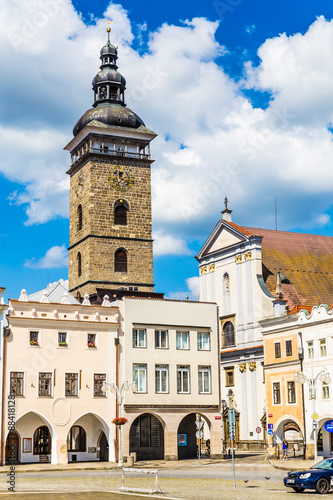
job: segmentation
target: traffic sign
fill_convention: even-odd
[[[268,428],[269,430],[273,430],[273,424],[272,423],[268,423]]]
[[[326,431],[331,432],[329,433],[333,433],[333,420],[330,420],[326,421],[326,422],[324,426]]]
[[[202,439],[203,435],[203,431],[199,430],[197,432],[196,430],[196,435],[197,439]]]
[[[313,420],[317,420],[318,416],[316,413],[317,412],[314,412],[311,417],[312,417]]]
[[[204,423],[203,421],[197,420],[199,421],[195,421],[195,423],[197,427],[199,430],[203,427]]]
[[[256,433],[259,433],[257,434],[261,433],[261,427],[258,426],[256,429]]]
[[[267,431],[268,435],[273,435],[273,433],[274,433],[272,429],[270,429]]]

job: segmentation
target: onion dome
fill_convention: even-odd
[[[124,96],[126,87],[126,79],[116,70],[118,69],[117,62],[118,56],[117,48],[112,45],[110,41],[110,28],[108,28],[108,41],[102,48],[100,52],[101,65],[99,71],[92,81],[92,88],[94,92],[94,100],[93,109],[89,109],[78,121],[74,127],[73,132],[75,137],[83,127],[93,120],[96,120],[106,125],[136,128],[145,123],[132,111],[126,107]]]

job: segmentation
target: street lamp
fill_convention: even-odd
[[[294,381],[303,385],[306,381],[308,383],[309,387],[310,398],[313,402],[313,412],[312,416],[313,420],[314,445],[314,460],[316,464],[317,458],[317,424],[314,419],[315,411],[316,386],[318,379],[327,385],[331,383],[331,378],[326,368],[324,368],[317,374],[315,378],[313,376],[313,361],[311,356],[311,380],[302,372],[295,371]]]
[[[124,391],[128,391],[131,386],[133,392],[137,392],[138,388],[136,382],[134,381],[130,383],[126,380],[119,389],[115,383],[108,383],[104,381],[103,383],[102,390],[103,393],[106,393],[108,389],[107,386],[111,387],[110,388],[110,392],[115,393],[116,395],[118,407],[118,418],[120,418],[121,412],[121,407],[124,395]],[[122,455],[121,432],[121,425],[118,425],[118,464],[121,468],[122,464]]]

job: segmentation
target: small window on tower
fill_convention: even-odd
[[[81,276],[82,268],[82,262],[81,255],[80,251],[77,255],[77,266],[78,276]]]
[[[115,253],[115,268],[114,266],[115,272],[127,272],[127,254],[125,250],[123,249],[118,249]]]
[[[83,218],[82,210],[82,206],[81,203],[78,207],[77,212],[77,229],[79,232],[82,228]]]
[[[107,97],[107,88],[105,87],[101,87],[100,92],[100,96],[102,100],[105,100]]]
[[[117,207],[116,206],[115,213],[115,221],[114,221],[116,225],[127,225],[127,212],[126,208],[122,205]]]

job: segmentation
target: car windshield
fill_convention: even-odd
[[[311,469],[319,469],[332,470],[333,472],[333,459],[327,459],[329,460],[324,460],[314,465]]]

